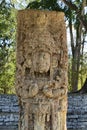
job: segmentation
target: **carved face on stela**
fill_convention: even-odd
[[[39,51],[41,52],[36,52],[33,58],[33,63],[34,71],[37,72],[42,73],[40,74],[44,73],[47,73],[50,69],[50,54],[47,52],[45,52],[41,51],[43,52]]]
[[[52,76],[54,69],[54,68],[58,68],[58,57],[57,53],[51,52],[54,50],[50,50],[52,49],[48,47],[48,48],[45,46],[43,45],[40,47],[35,48],[35,51],[32,52],[32,63],[31,67],[33,71],[35,77],[36,75],[37,79],[40,75],[40,79],[41,77],[44,78],[49,77],[50,79],[53,75]]]

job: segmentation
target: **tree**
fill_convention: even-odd
[[[83,11],[84,7],[83,4],[84,6],[84,1],[78,1],[80,0],[76,1],[75,0],[76,5],[71,3],[70,1],[70,4],[68,3],[70,6],[73,10],[71,10],[69,7],[68,9],[65,13],[67,18],[68,18],[68,22],[70,33],[71,44],[72,56],[72,65],[71,74],[70,78],[71,76],[71,81],[72,91],[76,91],[78,88],[79,73],[80,65],[81,67],[80,61],[83,54],[84,41],[85,37],[85,33],[86,33],[82,27],[82,22],[80,22],[81,20],[79,22],[78,15],[77,16],[75,11],[72,11],[76,9],[73,8],[78,6],[79,8],[79,15],[81,16],[83,15],[85,19],[86,15],[84,15]],[[75,38],[73,34],[75,33]],[[73,29],[74,27],[74,31],[73,33]]]
[[[14,81],[14,77],[13,79],[15,68],[15,64],[13,64],[15,59],[14,48],[15,38],[15,16],[13,12],[14,9],[13,8],[12,4],[9,2],[4,1],[6,0],[2,0],[0,3],[0,92],[2,93],[6,93],[10,91],[8,90],[11,90],[12,85],[13,87]],[[13,55],[14,53],[14,56],[11,55]]]
[[[87,7],[87,1],[85,0],[80,0],[82,1],[78,0],[77,1],[77,2],[81,2],[82,4],[81,8],[78,7],[74,4],[73,3],[71,0],[70,1],[64,0],[60,0],[62,1],[71,9],[69,10],[74,10],[79,20],[82,24],[84,27],[87,33],[87,21],[85,17],[85,15],[82,15],[81,10],[82,7],[82,11],[86,5]]]

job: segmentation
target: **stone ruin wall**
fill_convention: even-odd
[[[87,94],[69,94],[68,97],[68,103],[67,120],[67,129],[70,130],[87,130]],[[0,130],[18,130],[18,126],[19,114],[19,109],[18,100],[17,96],[13,95],[0,95]]]
[[[19,100],[20,108],[20,117],[19,130],[66,130],[66,123],[67,101],[67,53],[66,36],[66,32],[64,20],[64,14],[61,12],[39,11],[37,10],[23,10],[18,12],[18,20],[17,41],[17,63],[16,84],[16,92],[18,96]]]

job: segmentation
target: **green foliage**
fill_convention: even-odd
[[[87,78],[87,70],[86,72],[87,68],[87,53],[83,53],[85,54],[81,57],[80,58],[80,66],[79,73],[78,86],[78,90],[82,88],[80,87],[82,87],[84,83],[86,78]],[[72,74],[72,56],[69,56],[68,61],[68,78],[69,76],[68,81],[68,90],[71,91],[72,91],[71,80],[72,82],[71,72]],[[76,72],[75,71],[75,73],[76,73]]]
[[[4,94],[9,93],[14,93],[14,81],[15,67],[15,55],[13,51],[14,50],[9,50],[9,54],[8,59],[2,67],[0,71],[0,93],[6,93]]]
[[[81,59],[80,62],[79,76],[79,81],[78,88],[80,89],[84,83],[84,82],[87,77],[87,70],[86,72],[87,68],[87,52],[85,53],[84,54],[80,59]]]
[[[15,63],[15,52],[14,54],[15,47],[14,49],[15,41],[15,11],[12,6],[11,3],[7,2],[4,0],[2,0],[0,3],[0,93],[8,93],[8,92],[12,93],[12,87],[14,87],[14,79]]]
[[[27,8],[34,9],[38,9],[45,10],[43,9],[48,10],[52,10],[59,11],[63,11],[63,10],[59,5],[57,0],[39,0],[41,1],[35,0],[37,1],[34,1],[28,4],[26,8],[29,9]]]

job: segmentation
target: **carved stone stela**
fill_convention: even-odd
[[[18,16],[17,39],[17,63],[16,84],[16,91],[19,98],[20,108],[20,115],[19,130],[66,130],[66,123],[67,101],[67,53],[66,36],[66,32],[64,20],[64,14],[61,12],[55,12],[35,10],[23,10],[18,12]]]

